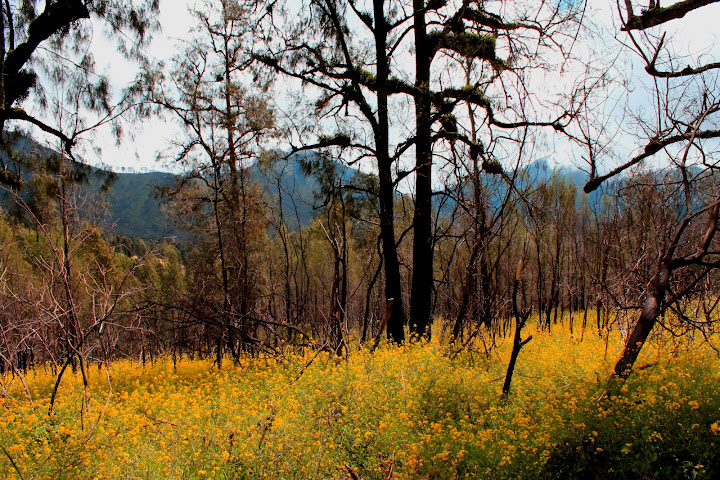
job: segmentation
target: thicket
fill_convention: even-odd
[[[364,194],[330,188],[343,177],[324,178],[326,196],[316,196],[317,216],[307,227],[290,229],[286,222],[290,214],[283,198],[264,191],[259,183],[249,183],[253,205],[246,223],[247,288],[223,290],[224,278],[214,214],[185,197],[175,198],[166,209],[191,236],[190,240],[159,239],[154,245],[109,235],[102,216],[87,216],[78,206],[88,202],[81,190],[68,190],[66,201],[55,197],[16,198],[16,210],[2,215],[3,297],[1,364],[6,370],[49,361],[61,367],[68,354],[69,325],[74,322],[83,334],[83,356],[93,360],[150,357],[166,354],[221,358],[247,352],[272,351],[280,342],[324,348],[340,353],[351,343],[373,341],[383,317],[382,251],[377,250],[378,230],[370,220],[375,203]],[[460,344],[481,332],[493,340],[512,333],[512,288],[518,261],[524,262],[519,294],[522,303],[537,313],[539,325],[550,331],[560,318],[571,316],[571,329],[604,332],[630,327],[644,291],[633,279],[647,275],[653,261],[646,255],[637,262],[637,252],[651,252],[676,212],[662,200],[664,188],[646,186],[661,183],[663,177],[650,172],[627,179],[613,192],[592,198],[578,192],[569,178],[530,170],[523,175],[526,202],[508,206],[501,203],[507,193],[502,183],[489,176],[481,177],[488,215],[498,219],[489,242],[478,249],[476,217],[466,213],[460,200],[466,191],[450,191],[438,208],[433,305],[436,316]],[[688,297],[670,307],[673,313],[663,325],[679,334],[693,330],[706,334],[713,333],[716,290],[713,273],[686,293]],[[412,208],[401,199],[397,208],[405,214],[398,219],[400,259],[410,258]],[[412,267],[403,261],[403,285],[409,286]],[[231,303],[244,296],[246,310],[238,312]],[[226,265],[226,278],[240,279],[234,267]],[[372,187],[372,177],[359,173],[361,181]],[[222,236],[233,235],[229,224]],[[635,229],[639,221],[645,224],[644,230]],[[202,195],[194,185],[192,195]]]

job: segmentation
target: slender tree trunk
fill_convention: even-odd
[[[489,232],[487,228],[485,212],[483,207],[481,215],[480,230],[481,248],[477,260],[479,264],[480,287],[479,320],[489,329],[492,323],[492,316],[491,307],[492,303],[491,286],[491,275],[488,262]]]
[[[89,404],[90,400],[89,381],[84,355],[85,351],[84,335],[78,314],[72,290],[72,272],[70,242],[70,224],[68,198],[67,188],[64,180],[61,180],[61,217],[63,237],[63,260],[62,275],[63,285],[67,303],[66,307],[69,314],[69,320],[68,331],[69,335],[68,344],[70,356],[76,355],[79,363],[84,389],[83,406],[81,413],[85,411],[89,412],[90,408]],[[81,426],[84,426],[82,419],[81,415]]]
[[[341,251],[341,265],[342,269],[341,274],[341,279],[339,305],[339,318],[341,326],[344,325],[347,320],[346,316],[348,292],[348,271],[349,253],[347,231],[347,215],[345,201],[341,183],[340,195],[341,209],[341,238],[342,242]]]
[[[480,246],[481,239],[476,239],[476,242],[471,251],[466,271],[466,276],[461,297],[460,305],[457,316],[455,320],[452,335],[453,341],[457,341],[462,332],[464,320],[471,294],[471,292],[476,276],[476,260]]]
[[[403,305],[401,281],[394,226],[394,184],[392,180],[392,169],[389,148],[388,86],[389,66],[386,48],[387,42],[388,26],[384,11],[384,0],[373,0],[375,27],[374,31],[376,52],[378,85],[377,92],[377,113],[378,125],[375,133],[377,161],[378,165],[380,197],[380,225],[384,259],[385,259],[385,293],[386,301],[393,299],[391,313],[387,323],[387,335],[390,340],[399,344],[404,342],[405,338],[404,329],[405,317]]]
[[[543,291],[543,274],[541,253],[539,233],[537,238],[535,240],[535,244],[537,267],[538,272],[537,285],[537,292],[538,312],[540,319],[540,327],[546,326],[549,332],[550,328],[549,322],[545,325],[542,320],[544,310]]]
[[[381,255],[379,259],[378,267],[369,284],[366,292],[364,313],[363,320],[363,326],[361,339],[361,343],[364,345],[367,339],[368,326],[370,314],[370,309],[371,295],[382,268],[383,264],[383,258]],[[372,337],[372,331],[371,334]]]
[[[0,72],[4,72],[5,66],[6,47],[5,30],[5,17],[6,11],[0,4]],[[5,99],[5,74],[0,74],[0,109],[5,109],[6,104]],[[5,121],[0,119],[0,132],[4,132]],[[10,24],[9,32],[13,32],[14,26]]]
[[[427,38],[424,0],[413,0],[416,68],[416,77],[415,86],[418,92],[415,96],[416,138],[416,193],[413,226],[413,264],[410,313],[410,332],[417,336],[429,335],[432,310],[433,269],[432,198],[432,158],[431,135],[431,109],[429,93],[431,54]]]
[[[223,33],[224,84],[225,88],[224,95],[225,99],[224,124],[227,142],[228,157],[224,159],[229,168],[230,174],[229,196],[226,207],[228,210],[230,234],[234,240],[235,245],[233,245],[235,269],[234,282],[240,282],[233,290],[239,294],[231,297],[231,310],[238,308],[243,323],[247,310],[247,248],[245,234],[245,212],[244,183],[242,172],[238,167],[238,160],[235,145],[235,129],[236,117],[234,113],[231,78],[232,64],[231,54],[229,46],[230,39],[227,33]],[[236,322],[231,313],[226,311],[226,326],[229,345],[236,362],[239,358],[239,351],[235,347],[234,330]],[[227,5],[223,1],[223,14],[227,23]],[[241,325],[241,332],[247,333],[245,328]]]
[[[284,271],[284,281],[283,285],[284,297],[284,315],[286,324],[291,326],[291,287],[290,260],[289,241],[287,233],[287,226],[284,214],[282,186],[280,177],[277,180],[278,207],[280,223],[276,231],[279,236],[283,247]],[[288,328],[288,340],[293,332]]]
[[[513,345],[502,390],[503,395],[509,395],[511,383],[517,359],[521,348],[531,340],[533,336],[530,336],[524,340],[521,340],[522,330],[530,314],[530,309],[521,312],[518,303],[518,293],[522,268],[522,262],[520,262],[517,268],[516,275],[513,286],[513,313],[515,320],[515,330],[513,338]]]

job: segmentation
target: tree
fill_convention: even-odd
[[[626,33],[629,46],[640,59],[651,78],[644,84],[652,89],[653,114],[645,115],[635,112],[628,116],[641,127],[638,134],[639,145],[635,153],[615,167],[603,170],[599,159],[591,155],[588,161],[591,178],[584,188],[586,192],[591,192],[604,182],[644,162],[662,158],[667,166],[667,172],[660,176],[660,183],[647,186],[662,195],[672,211],[666,223],[661,227],[650,271],[643,279],[642,304],[639,315],[622,353],[615,366],[608,390],[619,380],[625,379],[631,372],[644,343],[664,312],[671,308],[683,318],[680,301],[693,293],[701,282],[720,266],[716,237],[720,207],[717,176],[719,163],[715,139],[720,138],[720,99],[717,86],[717,73],[720,69],[720,61],[705,61],[705,56],[692,60],[695,65],[688,65],[675,53],[666,33],[658,31],[668,22],[680,18],[718,0],[685,0],[664,8],[658,7],[638,12],[631,0],[626,0],[619,10],[622,31]]]
[[[401,277],[396,244],[394,209],[395,190],[398,178],[393,176],[400,153],[391,154],[390,132],[391,128],[389,100],[392,94],[397,94],[404,85],[391,74],[392,56],[403,36],[402,27],[408,18],[400,9],[391,8],[382,0],[373,0],[368,12],[352,1],[310,0],[301,10],[299,20],[295,17],[286,25],[270,25],[266,49],[256,55],[256,59],[278,73],[301,81],[316,94],[312,110],[319,120],[334,116],[338,126],[328,134],[305,124],[303,134],[315,134],[316,143],[308,142],[299,149],[327,148],[334,146],[352,148],[363,156],[373,157],[378,173],[379,225],[384,261],[386,301],[395,299],[387,327],[388,337],[397,343],[403,343],[405,317],[402,299]],[[343,109],[353,119],[350,123],[340,119]],[[370,132],[361,132],[357,119]],[[352,22],[359,22],[357,30],[351,30]]]
[[[162,71],[149,71],[146,77],[147,99],[162,112],[167,113],[182,126],[187,137],[176,144],[174,161],[190,169],[182,179],[175,193],[183,191],[195,198],[185,197],[200,204],[193,207],[200,218],[206,218],[205,205],[209,205],[215,247],[212,251],[219,261],[219,291],[222,295],[221,305],[214,306],[211,318],[218,314],[225,332],[217,338],[219,351],[223,350],[223,341],[237,359],[236,337],[240,334],[242,343],[249,340],[248,322],[256,294],[251,239],[257,238],[262,225],[259,198],[246,175],[249,163],[265,140],[273,134],[274,114],[268,103],[267,92],[268,84],[255,82],[253,92],[248,87],[248,35],[252,30],[253,6],[251,2],[224,0],[218,3],[205,2],[201,8],[194,11],[198,24],[195,34],[188,42],[186,50],[174,59],[172,73],[168,79]]]
[[[158,11],[158,0],[144,0],[130,4],[116,0],[48,0],[42,3],[35,0],[6,0],[0,8],[0,98],[0,145],[7,154],[12,154],[6,144],[6,131],[10,122],[33,126],[59,140],[65,152],[70,156],[73,147],[83,134],[102,124],[110,123],[118,135],[121,131],[120,118],[132,105],[133,89],[129,89],[119,103],[114,103],[111,97],[111,87],[109,78],[93,73],[94,60],[88,49],[92,36],[93,23],[105,26],[117,45],[120,52],[130,59],[144,61],[144,49],[157,27],[155,15]],[[65,90],[84,111],[96,113],[93,118],[87,119],[77,110],[72,121],[63,125],[57,116],[31,113],[22,106],[32,100],[34,106],[53,105],[54,99],[47,97],[53,83],[58,78],[72,80],[70,88]],[[0,166],[0,180],[9,185],[19,185],[20,177],[3,162]]]
[[[324,135],[304,124],[302,134],[316,133],[317,142],[301,148],[339,146],[353,149],[363,158],[369,155],[375,159],[379,180],[380,216],[379,220],[385,264],[386,298],[400,298],[401,292],[392,200],[397,183],[414,171],[416,194],[414,209],[411,311],[410,318],[411,332],[419,336],[427,332],[432,312],[434,238],[432,232],[433,144],[442,141],[449,143],[464,142],[473,156],[480,156],[486,171],[502,174],[501,164],[483,146],[483,140],[459,128],[455,110],[458,106],[471,104],[478,129],[483,125],[491,131],[497,128],[522,132],[532,127],[543,126],[562,131],[573,117],[582,97],[571,93],[564,106],[545,104],[533,111],[528,105],[524,71],[532,70],[538,51],[556,48],[567,61],[561,37],[563,27],[573,24],[575,11],[559,5],[517,8],[518,21],[507,22],[493,10],[501,6],[469,1],[453,6],[440,2],[386,3],[378,0],[364,6],[353,1],[315,0],[307,3],[301,12],[305,14],[290,33],[280,28],[268,35],[267,48],[256,58],[275,71],[301,81],[313,95],[315,114],[322,119],[333,119],[334,129]],[[395,301],[388,327],[394,341],[404,340],[402,302]],[[402,99],[411,98],[415,101],[415,125],[402,130],[389,119],[404,115]],[[444,55],[439,78],[430,77],[432,62],[442,51]],[[416,155],[415,169],[402,171],[402,162],[413,147]],[[461,84],[455,84],[456,73],[463,62],[473,66]],[[496,57],[496,38],[502,38],[502,47],[513,53],[504,61]],[[402,52],[412,50],[415,72],[402,68],[409,60]],[[414,41],[408,39],[411,28],[414,32]],[[427,17],[434,27],[428,32]],[[414,74],[414,84],[405,80]],[[518,94],[518,100],[509,100],[513,94]]]
[[[533,75],[550,73],[553,62],[573,62],[572,47],[565,39],[579,28],[583,1],[571,6],[564,2],[532,4],[517,2],[507,9],[499,2],[464,1],[461,5],[418,1],[413,2],[416,58],[416,82],[413,91],[416,109],[416,132],[412,140],[416,150],[416,192],[414,228],[413,281],[411,304],[411,330],[418,335],[425,334],[431,319],[431,294],[433,286],[432,185],[433,155],[444,142],[454,155],[459,143],[467,147],[463,153],[482,165],[479,171],[511,178],[503,171],[515,150],[521,151],[540,126],[562,133],[574,121],[588,94],[588,75],[569,88],[571,93],[547,92],[548,97],[531,102]],[[549,99],[552,94],[564,97],[559,101]],[[487,239],[481,239],[478,248],[487,246]],[[433,28],[428,31],[426,17],[430,18]],[[431,77],[432,64],[439,73]],[[498,52],[511,52],[502,59]],[[478,229],[485,229],[483,220],[478,225]],[[504,150],[499,156],[493,151]]]

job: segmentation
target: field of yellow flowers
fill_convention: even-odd
[[[597,401],[623,340],[618,334],[604,338],[586,331],[582,339],[558,327],[551,335],[528,328],[534,339],[521,350],[509,398],[500,395],[511,340],[498,339],[498,348],[486,350],[481,341],[459,354],[441,342],[355,351],[342,358],[312,351],[242,359],[238,366],[226,362],[220,370],[209,361],[165,359],[145,366],[128,360],[92,367],[89,408],[83,408],[83,387],[79,375],[65,372],[52,416],[47,414],[55,377],[48,367],[40,367],[25,376],[32,402],[18,377],[2,376],[0,407],[0,477],[10,479],[241,479],[245,478],[310,479],[332,478],[397,479],[504,478],[720,478],[720,363],[717,353],[704,341],[657,339],[643,351],[638,370],[615,397]]]

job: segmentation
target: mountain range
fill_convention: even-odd
[[[161,172],[135,173],[111,172],[89,167],[87,182],[83,187],[90,195],[103,195],[113,234],[151,241],[156,240],[169,231],[182,238],[184,233],[174,228],[172,219],[165,213],[163,206],[166,201],[160,194],[161,189],[174,184],[180,178],[173,173]],[[249,179],[257,183],[270,202],[280,199],[286,221],[290,228],[308,225],[316,215],[321,187],[318,177],[327,173],[328,167],[347,184],[358,172],[352,168],[336,163],[324,163],[314,154],[308,152],[284,158],[280,156],[271,163],[256,162],[249,167]],[[541,159],[527,166],[528,175],[537,181],[545,181],[555,175],[577,185],[579,196],[587,176],[583,171],[569,167],[552,168],[547,160]],[[36,156],[50,157],[58,154],[24,137],[16,141],[16,148],[35,152]],[[594,195],[589,198],[590,205],[596,205],[600,196]],[[6,196],[2,202],[7,210],[10,199]]]

